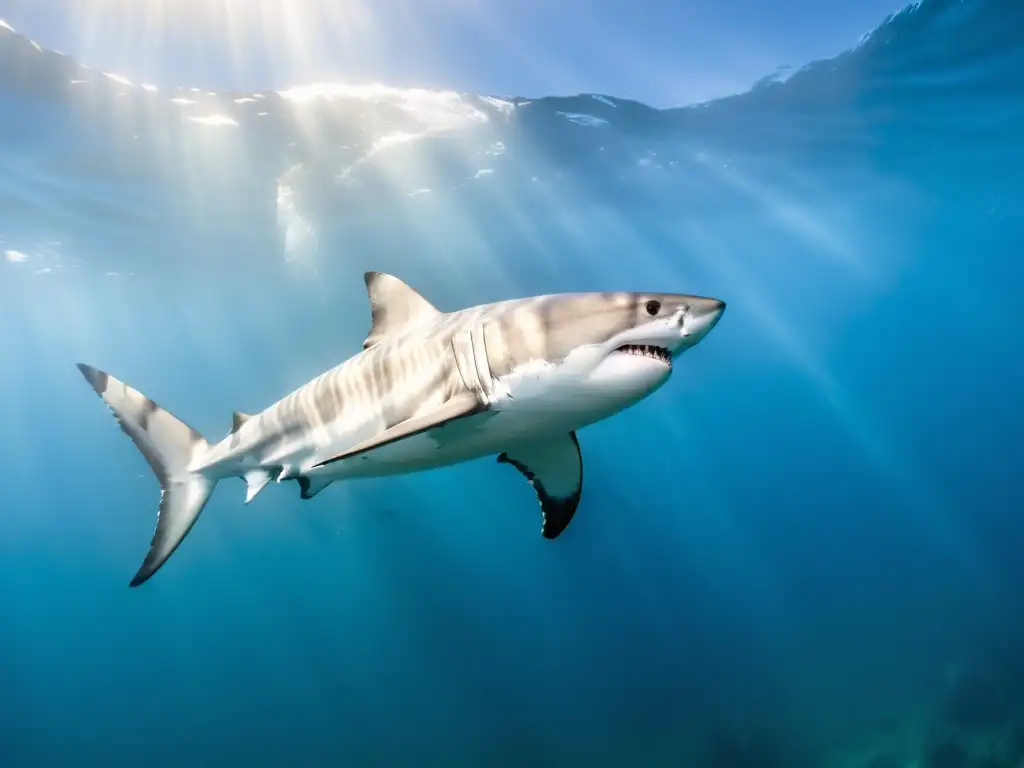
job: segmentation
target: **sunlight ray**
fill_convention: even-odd
[[[986,583],[990,582],[988,569],[971,543],[974,537],[960,520],[960,514],[947,503],[923,470],[916,466],[909,451],[898,446],[892,436],[886,435],[879,424],[873,424],[863,408],[857,408],[851,395],[844,391],[839,381],[826,369],[793,328],[785,322],[775,305],[765,297],[765,289],[754,285],[741,272],[733,257],[710,235],[691,225],[685,234],[703,245],[697,250],[727,277],[732,291],[756,320],[760,328],[815,386],[819,394],[845,430],[879,469],[902,490],[921,526],[940,539],[944,548],[955,558],[966,572]]]

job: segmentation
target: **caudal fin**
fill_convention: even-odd
[[[162,491],[155,530],[149,550],[139,570],[129,584],[133,588],[145,582],[165,563],[191,529],[211,495],[216,482],[199,473],[190,473],[188,468],[194,457],[208,448],[208,443],[199,433],[136,390],[110,375],[90,366],[79,364],[79,369],[90,384],[111,409],[124,432],[128,434],[144,456],[159,480]]]

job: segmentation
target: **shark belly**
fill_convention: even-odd
[[[492,410],[473,415],[431,430],[390,443],[311,471],[310,476],[329,476],[336,479],[398,475],[448,466],[499,453],[510,444],[522,439],[521,435],[529,434],[507,414]]]
[[[311,471],[310,476],[328,476],[336,479],[389,476],[444,467],[502,453],[515,445],[539,440],[558,439],[575,430],[607,417],[609,408],[603,403],[586,397],[575,397],[570,390],[550,392],[548,397],[529,397],[521,400],[500,396],[482,412],[362,453]]]

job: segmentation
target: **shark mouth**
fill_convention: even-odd
[[[658,360],[670,367],[672,363],[671,353],[666,349],[658,346],[650,345],[624,345],[616,349],[616,351],[628,354],[649,357]]]

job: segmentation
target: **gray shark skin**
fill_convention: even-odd
[[[673,359],[702,340],[719,321],[726,304],[718,299],[679,294],[614,292],[555,294],[494,303],[443,313],[397,277],[371,271],[364,276],[372,310],[371,328],[361,351],[255,415],[234,413],[230,434],[215,444],[136,390],[107,373],[81,363],[78,367],[140,450],[157,477],[162,491],[156,526],[148,553],[129,586],[142,585],[166,562],[191,529],[220,479],[243,477],[248,504],[272,481],[296,480],[302,499],[311,499],[337,479],[394,475],[446,466],[489,455],[520,470],[535,488],[542,511],[542,535],[553,540],[567,527],[575,512],[582,492],[583,466],[576,431],[634,405],[661,387],[671,375]]]

